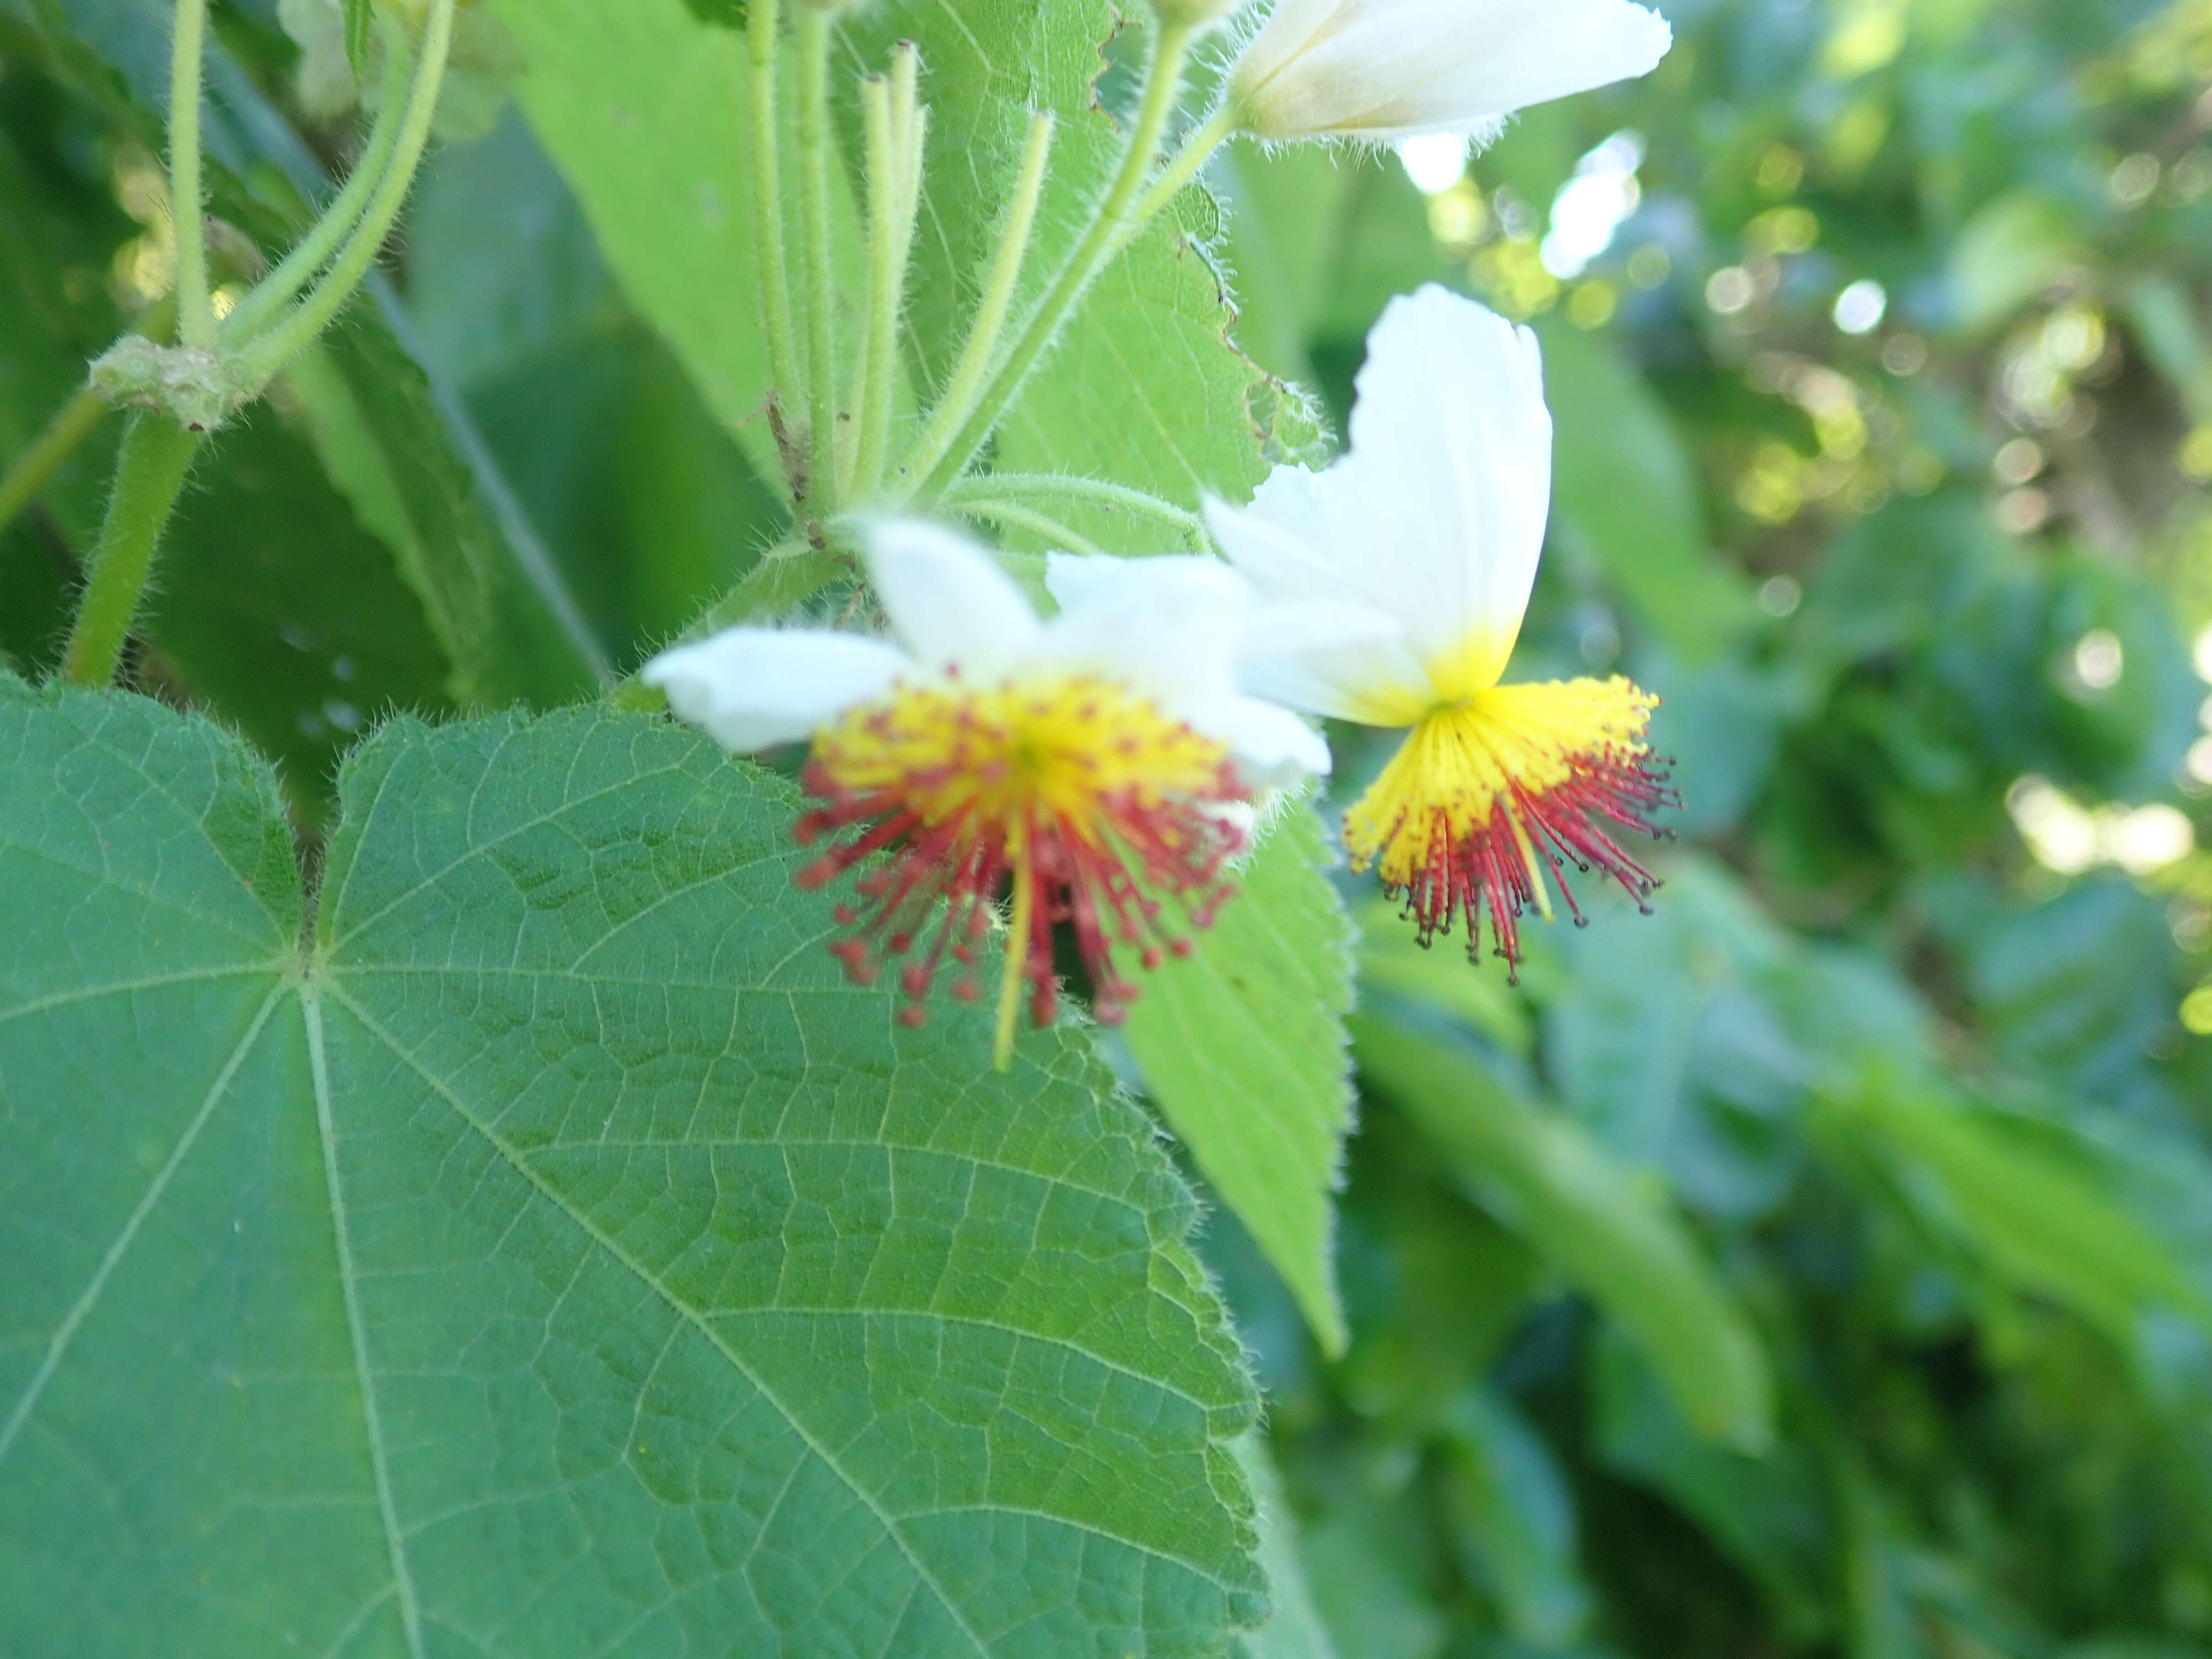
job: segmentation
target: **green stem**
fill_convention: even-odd
[[[808,514],[818,522],[833,515],[836,508],[836,374],[834,331],[835,276],[830,232],[830,125],[829,95],[831,22],[828,12],[817,4],[802,3],[796,20],[800,73],[799,119],[801,181],[801,239],[807,292],[810,473],[805,494]]]
[[[1044,538],[1058,550],[1088,556],[1102,556],[1104,550],[1057,519],[1014,502],[985,496],[963,500],[957,504],[959,512],[970,517],[988,517],[1006,526],[1025,529]]]
[[[910,242],[923,179],[927,114],[919,100],[919,51],[911,40],[896,42],[892,52],[891,108],[894,144],[905,166],[902,235]]]
[[[987,511],[994,501],[1019,505],[1026,499],[1126,512],[1176,529],[1197,551],[1207,546],[1200,517],[1146,491],[1101,480],[1061,475],[994,471],[957,481],[939,497],[945,507]]]
[[[80,389],[67,400],[43,431],[0,477],[0,532],[40,496],[70,456],[96,430],[111,404],[88,387]],[[133,331],[156,343],[167,343],[173,333],[178,312],[173,293],[140,315]]]
[[[206,351],[214,346],[216,323],[211,303],[205,242],[200,126],[200,109],[207,0],[178,0],[173,22],[169,121],[171,205],[174,234],[180,342],[185,347]]]
[[[89,562],[87,583],[62,664],[61,678],[72,685],[97,688],[112,683],[151,571],[152,561],[200,438],[166,415],[143,413],[133,415],[122,439],[107,514]]]
[[[397,148],[406,106],[408,58],[399,50],[400,33],[395,27],[388,35],[382,101],[369,136],[343,186],[302,239],[222,319],[220,332],[224,340],[240,341],[295,298],[331,258],[345,236],[358,224]]]
[[[0,531],[3,531],[15,518],[41,495],[58,470],[97,428],[112,405],[88,387],[75,392],[62,406],[42,433],[15,460],[0,481]]]
[[[1179,191],[1191,182],[1220,147],[1237,129],[1231,107],[1224,104],[1185,138],[1184,143],[1139,201],[1114,249],[1118,252],[1138,231],[1164,210]]]
[[[858,425],[851,476],[854,500],[867,500],[881,484],[887,451],[896,356],[896,326],[905,268],[901,234],[906,165],[896,143],[892,88],[881,76],[868,76],[862,86],[867,160],[870,282],[867,319],[859,371]]]
[[[247,349],[246,362],[251,373],[264,381],[322,333],[342,310],[374,262],[405,200],[428,139],[451,46],[457,0],[433,0],[402,125],[388,166],[358,223],[322,278],[282,323]]]
[[[786,255],[781,184],[777,112],[777,0],[751,0],[749,20],[750,109],[752,114],[755,224],[760,265],[761,302],[774,385],[787,401],[797,395],[799,380]]]
[[[985,288],[966,341],[926,432],[901,469],[906,477],[932,467],[944,454],[981,393],[1024,262],[1042,189],[1054,124],[1050,112],[1033,113],[1029,127],[1023,163]]]
[[[919,456],[913,471],[923,474],[915,493],[927,501],[964,471],[1054,341],[1065,323],[1119,246],[1133,205],[1147,180],[1179,94],[1194,31],[1187,25],[1161,24],[1129,147],[1086,234],[1033,310],[1013,348],[989,380],[983,395],[940,454]]]

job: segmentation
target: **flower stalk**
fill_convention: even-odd
[[[758,252],[761,307],[775,385],[787,395],[799,382],[787,257],[781,188],[780,137],[778,121],[778,0],[751,0],[748,28],[750,104],[753,140],[755,229]]]

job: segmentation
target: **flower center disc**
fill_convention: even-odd
[[[839,921],[857,932],[834,946],[855,979],[871,980],[882,959],[906,955],[927,933],[933,942],[902,976],[912,1024],[945,957],[969,965],[1000,890],[1011,885],[1014,924],[1000,999],[1000,1054],[1006,1055],[1024,980],[1037,1023],[1048,1022],[1055,1002],[1050,934],[1055,922],[1071,922],[1103,1019],[1113,1021],[1136,990],[1115,970],[1114,945],[1140,946],[1146,966],[1188,944],[1163,930],[1157,892],[1180,899],[1194,926],[1205,926],[1225,893],[1219,874],[1242,839],[1216,809],[1245,796],[1221,744],[1165,715],[1154,703],[1117,684],[1090,676],[1059,676],[972,688],[957,684],[900,687],[884,701],[854,710],[817,738],[805,783],[824,804],[800,821],[800,839],[855,830],[799,874],[809,886],[825,884],[879,850],[892,856],[858,883],[866,907],[840,906]],[[973,1000],[981,988],[963,972],[953,994]],[[939,899],[951,901],[933,932],[930,923]]]
[[[1464,913],[1471,955],[1475,953],[1480,909],[1488,908],[1497,952],[1516,964],[1520,955],[1516,920],[1530,905],[1549,915],[1552,881],[1580,921],[1562,866],[1603,869],[1640,901],[1658,884],[1613,840],[1609,825],[1657,835],[1647,814],[1676,800],[1643,739],[1656,699],[1621,678],[1495,687],[1430,711],[1346,820],[1346,843],[1357,868],[1373,866],[1393,895],[1403,893],[1425,944]]]

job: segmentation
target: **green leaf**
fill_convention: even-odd
[[[1513,1096],[1486,1068],[1447,1042],[1364,1012],[1351,1022],[1362,1074],[1414,1119],[1463,1188],[1522,1235],[1635,1341],[1663,1377],[1677,1407],[1700,1435],[1756,1452],[1771,1440],[1771,1380],[1759,1338],[1716,1279],[1692,1237],[1644,1183],[1613,1163],[1578,1125],[1559,1111],[1539,1109]]]
[[[1783,1622],[1800,1642],[1816,1642],[1826,1632],[1824,1571],[1834,1548],[1821,1459],[1802,1443],[1788,1440],[1755,1456],[1698,1438],[1686,1427],[1650,1369],[1617,1336],[1597,1346],[1591,1369],[1596,1452],[1608,1468],[1662,1493],[1698,1522],[1713,1542],[1766,1589]]]
[[[1405,921],[1402,904],[1377,890],[1359,904],[1356,915],[1358,985],[1362,993],[1382,993],[1449,1012],[1504,1049],[1526,1060],[1535,1043],[1532,1017],[1522,993],[1498,972],[1472,971],[1462,951],[1424,948],[1415,930]]]
[[[1583,1635],[1593,1612],[1593,1595],[1577,1561],[1577,1519],[1568,1478],[1542,1437],[1504,1396],[1489,1388],[1467,1391],[1455,1406],[1445,1425],[1444,1497],[1454,1529],[1462,1538],[1474,1577],[1490,1591],[1508,1631],[1523,1641],[1555,1650]]]
[[[465,702],[557,701],[593,684],[609,671],[605,655],[459,401],[427,376],[406,342],[406,313],[389,283],[373,276],[358,301],[320,342],[351,409],[333,414],[326,398],[310,397],[308,416],[336,483],[368,527],[387,540],[404,578],[416,589],[452,658],[453,688]],[[319,162],[217,40],[208,45],[205,131],[210,210],[254,240],[265,257],[278,255],[313,216],[307,204],[330,190]],[[154,154],[163,150],[167,73],[167,9],[156,0],[32,0],[48,68],[94,102],[113,124]],[[336,384],[327,376],[307,384],[319,393]]]
[[[1263,1436],[1255,1431],[1241,1437],[1235,1445],[1239,1464],[1253,1492],[1259,1522],[1259,1559],[1267,1575],[1274,1608],[1267,1623],[1244,1640],[1248,1659],[1336,1659],[1335,1650],[1315,1607],[1298,1548],[1297,1527]]]
[[[527,65],[517,94],[538,136],[574,191],[609,264],[638,313],[660,332],[763,477],[778,477],[779,461],[763,412],[770,382],[756,264],[745,41],[726,27],[703,21],[680,0],[494,0],[495,13],[518,41]],[[850,202],[838,204],[849,227]]]
[[[1854,1088],[1824,1099],[1827,1127],[1855,1147],[1872,1147],[1893,1165],[1897,1186],[1925,1218],[1963,1243],[1980,1266],[2017,1290],[2050,1298],[2101,1329],[2125,1348],[2135,1345],[2143,1312],[2161,1308],[2184,1313],[2212,1331],[2212,1310],[2170,1250],[2112,1196],[2097,1174],[2094,1158],[2062,1127],[1965,1101],[1929,1081],[1908,1085],[1876,1072]]]
[[[148,605],[143,628],[162,662],[278,763],[292,799],[317,827],[332,813],[337,758],[379,715],[398,708],[430,714],[452,711],[450,655],[380,539],[327,481],[310,443],[291,422],[266,410],[249,422],[216,435],[164,538],[160,582]]]
[[[1696,469],[1664,408],[1607,340],[1583,331],[1550,323],[1541,327],[1547,396],[1560,436],[1554,453],[1554,520],[1556,533],[1597,567],[1661,639],[1693,662],[1714,656],[1752,614],[1744,580],[1715,558]]]
[[[128,696],[37,693],[0,681],[0,879],[18,902],[0,945],[0,1652],[174,1655],[735,1653],[1214,1655],[1265,1612],[1245,1486],[1231,1447],[1255,1408],[1232,1335],[1185,1242],[1193,1200],[1079,1040],[1031,1034],[1007,1076],[990,1072],[982,1013],[907,1032],[889,995],[850,988],[825,956],[826,908],[791,884],[790,789],[663,721],[592,712],[384,730],[353,756],[318,898],[305,902],[273,778],[216,726]]]
[[[0,240],[0,473],[13,466],[84,382],[86,362],[114,338],[122,320],[97,276],[134,226],[55,157],[28,155],[0,129],[0,219],[9,229]],[[99,428],[64,463],[39,497],[0,531],[0,648],[26,665],[51,666],[67,633],[76,572],[72,550],[88,544],[100,522],[120,422],[103,418]]]
[[[407,293],[427,358],[460,388],[563,572],[619,661],[630,662],[666,641],[730,588],[789,518],[780,493],[764,486],[659,338],[629,310],[574,196],[518,110],[511,110],[483,139],[440,149],[411,202]]]
[[[1184,959],[1164,963],[1127,1013],[1123,1032],[1156,1103],[1211,1184],[1291,1287],[1327,1354],[1340,1355],[1348,1339],[1332,1266],[1332,1194],[1340,1183],[1343,1139],[1350,1127],[1352,1103],[1343,1020],[1352,1002],[1350,919],[1323,871],[1330,858],[1324,827],[1309,806],[1289,808],[1262,839],[1241,875],[1239,892]]]
[[[1310,382],[1314,375],[1308,353],[1308,337],[1325,301],[1339,252],[1344,207],[1352,191],[1353,170],[1337,152],[1319,145],[1282,146],[1271,150],[1252,141],[1234,141],[1214,162],[1208,176],[1229,207],[1229,244],[1237,279],[1237,343],[1274,374]]]

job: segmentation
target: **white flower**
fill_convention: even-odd
[[[998,1001],[997,1057],[1006,1064],[1024,985],[1035,1021],[1049,1021],[1057,995],[1052,930],[1064,921],[1089,972],[1097,1017],[1110,1023],[1137,993],[1114,957],[1128,946],[1147,967],[1190,946],[1167,922],[1162,899],[1176,900],[1192,927],[1204,927],[1231,890],[1230,871],[1249,832],[1237,810],[1255,790],[1327,770],[1329,754],[1317,734],[1293,714],[1241,692],[1234,667],[1253,595],[1235,572],[1214,559],[1053,561],[1049,582],[1063,609],[1043,621],[985,550],[948,530],[893,520],[870,536],[869,570],[897,642],[834,631],[738,629],[660,654],[642,671],[679,714],[737,750],[811,739],[804,785],[818,803],[796,825],[802,843],[828,843],[799,879],[821,886],[867,866],[837,918],[851,932],[832,946],[855,979],[870,981],[889,959],[903,957],[904,1017],[917,1022],[935,974],[951,963],[956,999],[981,995],[972,967],[1002,891],[1011,896],[1010,941]]]
[[[1192,557],[1050,559],[1048,585],[1063,610],[1044,622],[988,551],[953,532],[919,520],[888,520],[869,538],[869,571],[897,642],[841,630],[737,628],[655,656],[640,677],[665,693],[672,710],[738,753],[803,741],[857,707],[883,698],[896,684],[939,682],[950,673],[968,687],[1079,675],[1115,682],[1229,748],[1250,782],[1270,787],[1329,770],[1328,746],[1303,720],[1238,690],[1234,665],[1252,606],[1249,587],[1220,561]]]
[[[1239,127],[1262,138],[1280,140],[1337,137],[1384,143],[1435,133],[1456,133],[1486,143],[1514,111],[1650,72],[1672,45],[1670,27],[1657,14],[1627,0],[1280,0],[1231,70],[1228,96]]]
[[[1345,456],[1323,472],[1279,467],[1243,510],[1210,501],[1207,518],[1225,553],[1275,615],[1305,616],[1323,606],[1335,620],[1328,631],[1256,630],[1241,671],[1246,689],[1292,708],[1371,726],[1411,728],[1412,737],[1346,820],[1346,843],[1358,865],[1376,864],[1388,887],[1406,892],[1425,938],[1465,914],[1472,939],[1478,899],[1488,906],[1499,951],[1518,957],[1515,920],[1528,903],[1549,912],[1548,878],[1559,884],[1563,860],[1602,868],[1641,896],[1652,880],[1612,839],[1615,828],[1650,829],[1644,815],[1670,798],[1642,739],[1654,700],[1622,679],[1501,686],[1534,583],[1548,516],[1553,434],[1534,335],[1433,284],[1391,303],[1370,337]]]

